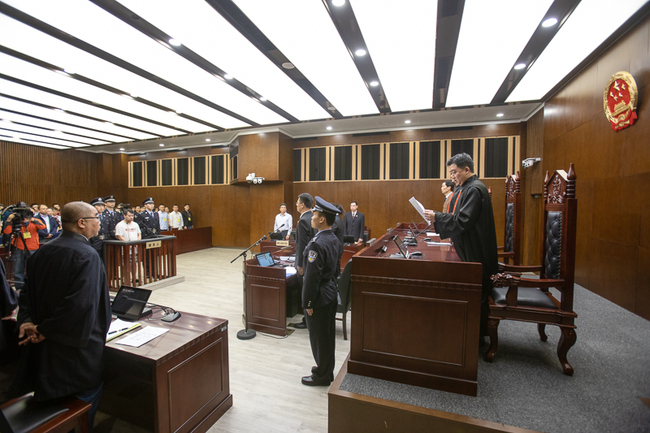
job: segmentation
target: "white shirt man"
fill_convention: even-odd
[[[178,205],[173,205],[173,209],[172,212],[170,212],[168,216],[170,229],[182,229],[183,227],[183,219],[182,215],[178,210]]]
[[[282,233],[282,237],[288,240],[290,236],[293,224],[292,219],[292,215],[287,212],[287,207],[285,203],[282,203],[280,207],[280,214],[276,215],[275,219],[274,228],[274,232],[278,232]]]
[[[115,235],[117,239],[122,241],[126,241],[141,240],[141,231],[139,225],[133,221],[134,216],[131,210],[125,212],[124,220],[118,223],[115,228]]]
[[[160,229],[161,231],[165,231],[169,230],[169,216],[167,212],[165,212],[165,208],[164,204],[160,204],[158,212],[159,216]]]

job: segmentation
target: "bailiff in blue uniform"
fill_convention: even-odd
[[[302,378],[302,384],[310,386],[327,386],[333,381],[335,361],[335,318],[337,306],[337,286],[336,279],[340,271],[339,240],[331,230],[331,226],[339,211],[331,204],[317,196],[315,200],[316,204],[313,210],[312,225],[318,232],[306,246],[303,253],[303,262],[304,270],[303,275],[302,304],[310,337],[310,343],[316,366],[312,368],[312,374]]]

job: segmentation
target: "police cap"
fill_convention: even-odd
[[[106,197],[104,197],[103,201],[106,202],[114,202],[116,201],[114,195],[110,195]]]
[[[328,213],[336,215],[340,212],[339,211],[335,206],[321,198],[320,196],[316,196],[315,201],[315,205],[313,210],[325,213]]]
[[[92,199],[90,203],[90,204],[94,206],[95,205],[103,205],[105,204],[104,200],[100,197],[95,197],[97,198]]]
[[[144,200],[143,199],[142,205],[150,204],[154,204],[154,200],[153,197],[149,197]]]

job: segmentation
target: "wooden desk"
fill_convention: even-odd
[[[229,388],[229,377],[227,320],[186,313],[177,321],[170,323],[160,321],[161,313],[157,312],[148,320],[140,321],[148,326],[167,327],[170,331],[138,348],[118,345],[120,337],[107,343],[104,392],[100,404],[100,410],[159,433],[185,432],[202,433],[208,430],[233,403]]]
[[[257,260],[253,258],[246,261],[246,309],[248,317],[248,327],[254,330],[281,336],[287,335],[286,330],[286,269],[279,267],[262,267],[257,264]]]
[[[176,236],[176,254],[182,254],[212,247],[212,227],[203,227],[201,228],[195,228],[183,230],[177,230],[163,231],[159,234],[167,236]]]
[[[476,396],[482,267],[481,263],[462,263],[452,247],[428,246],[422,241],[415,247],[409,247],[410,251],[421,251],[423,256],[409,260],[388,257],[398,251],[391,237],[397,233],[403,238],[405,234],[405,224],[401,224],[398,228],[379,238],[377,242],[352,258],[351,290],[353,310],[351,328],[351,350],[348,369],[350,373],[463,394]],[[377,249],[385,245],[387,249],[386,253],[377,253]]]

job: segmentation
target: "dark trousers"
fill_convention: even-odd
[[[316,367],[312,369],[312,376],[314,380],[327,380],[332,381],[334,377],[335,357],[335,317],[338,303],[334,302],[326,306],[318,308],[314,308],[311,316],[305,314],[306,321],[309,332],[310,343],[314,359],[316,363]]]
[[[93,432],[93,427],[94,421],[102,391],[103,387],[103,383],[100,383],[98,386],[92,389],[80,392],[73,396],[77,398],[92,405],[89,411],[89,432]]]
[[[28,253],[18,248],[14,248],[12,255],[12,267],[13,279],[15,286],[15,290],[21,290],[24,284],[25,274],[25,266],[28,256],[32,252]]]

